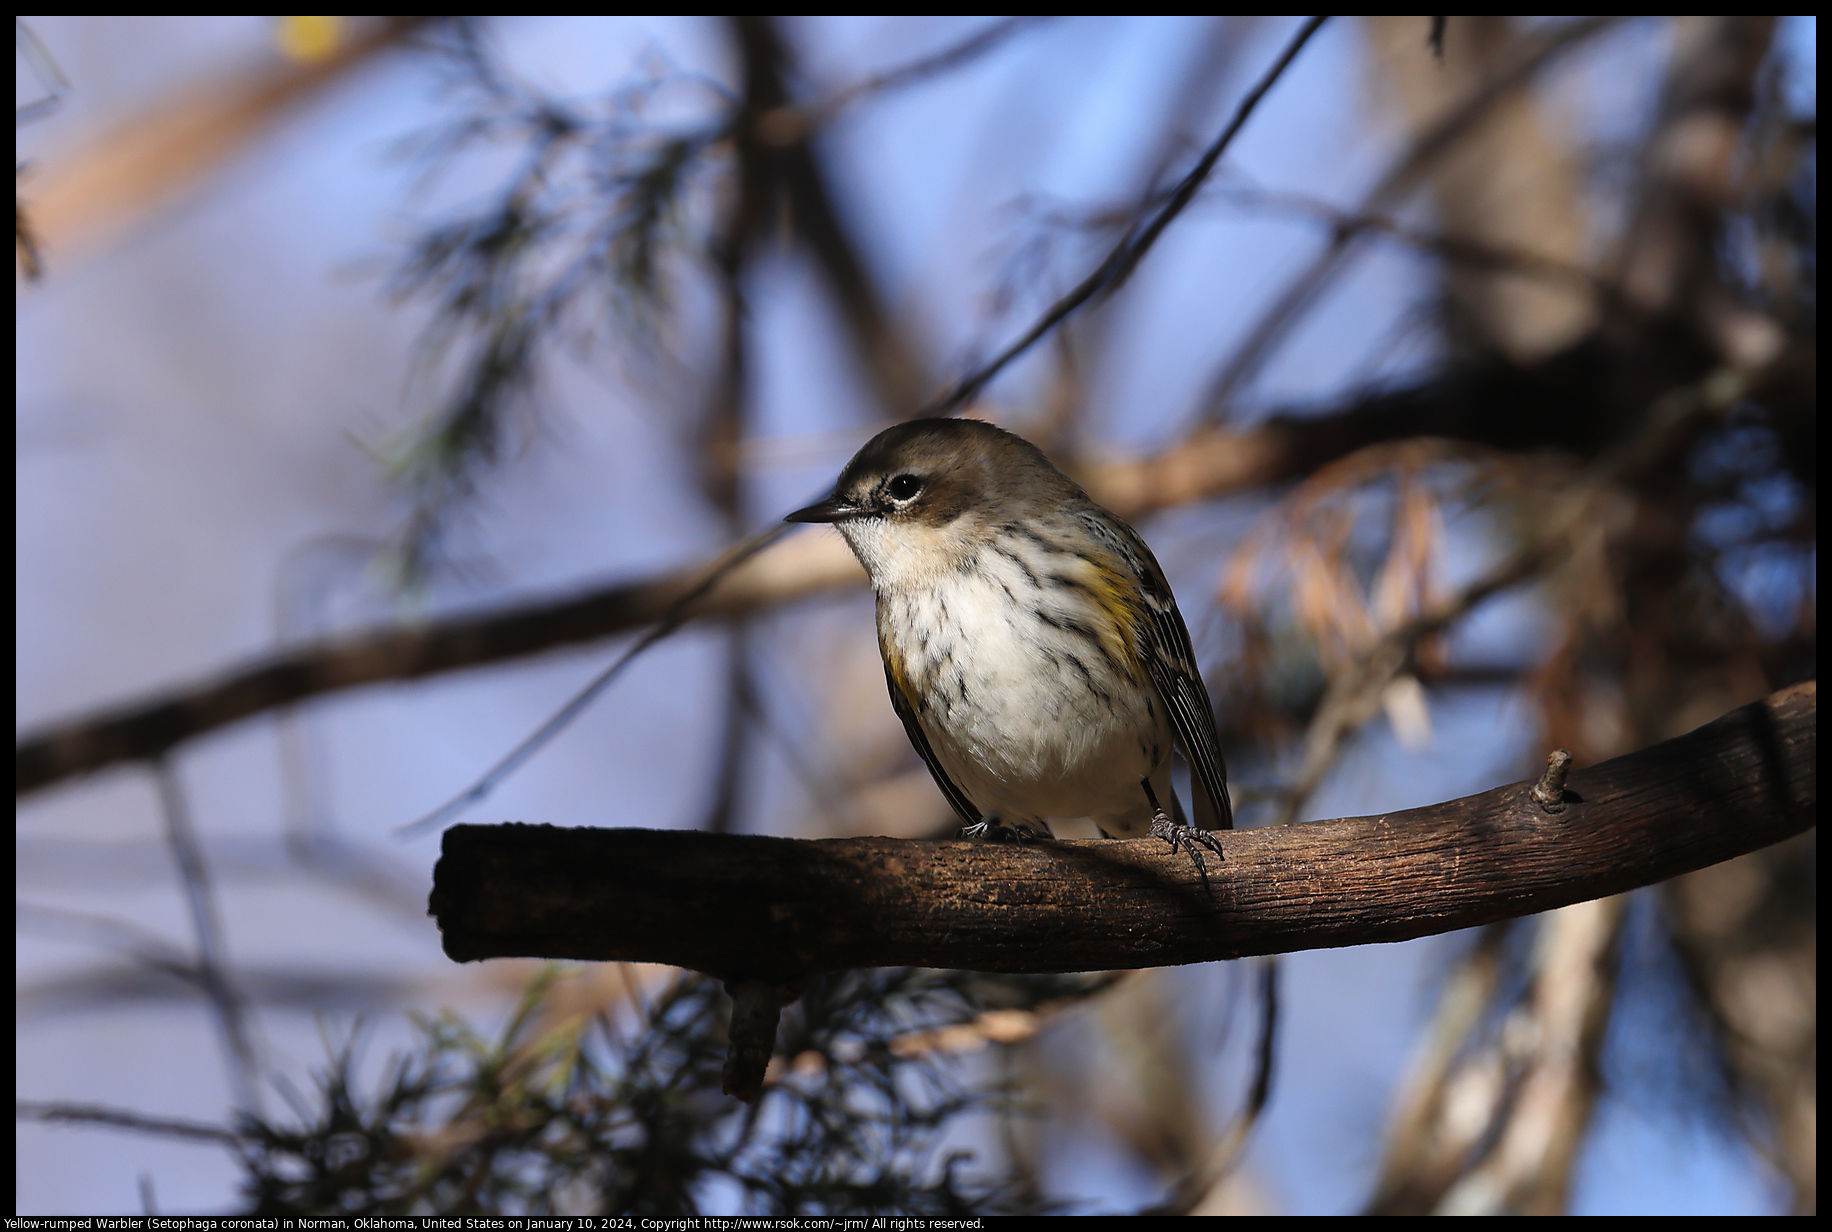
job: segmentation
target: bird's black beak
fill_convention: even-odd
[[[828,499],[786,515],[784,521],[795,523],[835,523],[852,520],[862,515],[864,511],[851,502],[836,495]]]

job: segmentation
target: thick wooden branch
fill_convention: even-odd
[[[725,978],[789,986],[814,973],[854,967],[903,964],[1009,972],[1046,972],[1176,965],[1257,954],[1410,939],[1534,913],[1651,884],[1775,843],[1815,824],[1815,683],[1809,681],[1737,710],[1680,738],[1568,775],[1561,810],[1548,812],[1527,782],[1405,812],[1220,834],[1226,858],[1212,859],[1206,888],[1189,858],[1152,839],[1011,845],[870,838],[814,841],[667,831],[574,829],[522,825],[458,826],[447,832],[430,902],[448,955],[459,961],[511,956],[661,962]]]

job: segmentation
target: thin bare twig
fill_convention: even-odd
[[[446,823],[472,804],[486,797],[497,785],[562,730],[618,677],[627,665],[648,648],[678,630],[687,621],[698,601],[712,590],[731,570],[784,535],[793,527],[779,526],[770,528],[733,547],[713,565],[701,582],[679,597],[657,623],[532,734],[525,739],[467,789],[431,813],[394,831],[396,837],[408,837]]]
[[[735,545],[706,562],[633,582],[607,585],[559,598],[550,597],[477,616],[458,616],[423,625],[395,624],[286,650],[230,669],[215,678],[154,697],[136,699],[106,712],[24,733],[16,744],[16,791],[21,797],[70,776],[125,762],[146,762],[195,737],[260,713],[331,692],[519,658],[559,646],[603,639],[663,622],[736,614],[864,580],[862,571],[839,538],[802,536],[760,556],[763,541]],[[728,570],[721,563],[735,557],[747,561]]]
[[[180,784],[168,757],[160,757],[153,763],[168,840],[179,874],[179,879],[191,914],[197,949],[197,971],[211,1005],[226,1054],[230,1081],[237,1107],[249,1115],[259,1115],[258,1066],[247,1028],[245,1000],[231,979],[223,951],[220,923],[207,869]]]
[[[1228,124],[1145,227],[1124,237],[1093,272],[1047,310],[1031,329],[985,365],[958,382],[948,393],[925,409],[924,415],[944,416],[972,399],[1003,369],[1088,301],[1111,293],[1121,286],[1166,228],[1191,201],[1233,139],[1260,102],[1327,17],[1311,17],[1288,44],[1284,52],[1241,103]]]
[[[21,933],[55,937],[112,951],[150,969],[202,987],[204,983],[197,962],[178,946],[130,921],[96,913],[82,912],[53,906],[16,901],[16,928]]]
[[[1641,431],[1600,458],[1583,481],[1561,496],[1504,559],[1466,586],[1385,635],[1352,669],[1336,676],[1307,733],[1304,760],[1284,796],[1275,824],[1289,824],[1321,781],[1347,737],[1373,715],[1387,687],[1400,676],[1420,640],[1441,631],[1491,597],[1539,574],[1570,544],[1577,529],[1593,516],[1598,502],[1614,484],[1659,464],[1700,419],[1722,414],[1739,401],[1762,376],[1721,368],[1693,385],[1672,391],[1650,406]]]
[[[1555,56],[1609,27],[1617,19],[1599,16],[1574,22],[1530,42],[1511,66],[1486,83],[1413,143],[1350,214],[1356,218],[1375,217],[1388,211],[1421,183],[1425,171],[1494,106],[1522,87]],[[1246,381],[1250,379],[1320,295],[1366,230],[1336,230],[1328,247],[1291,282],[1215,377],[1200,402],[1200,417],[1213,420]]]
[[[19,1119],[51,1123],[98,1125],[163,1136],[234,1145],[243,1140],[235,1131],[204,1123],[152,1116],[96,1105],[20,1100],[16,1102],[16,1115]]]
[[[827,125],[843,110],[866,97],[914,85],[967,64],[998,47],[1023,30],[1055,19],[1053,15],[1033,14],[1004,19],[943,50],[898,67],[873,74],[813,102],[799,106],[776,108],[757,117],[759,138],[772,144],[785,145],[804,140],[814,131]]]
[[[1537,919],[1532,982],[1524,1003],[1493,1048],[1495,1065],[1505,1077],[1493,1106],[1479,1110],[1490,1118],[1477,1156],[1430,1210],[1435,1214],[1560,1214],[1567,1210],[1573,1168],[1585,1125],[1600,1091],[1599,1062],[1613,1001],[1625,899],[1620,895],[1566,907]],[[1459,1115],[1476,1112],[1475,1108],[1458,1108]]]
[[[1189,1176],[1169,1202],[1140,1213],[1184,1216],[1199,1210],[1208,1196],[1233,1173],[1270,1096],[1275,1068],[1277,1026],[1279,1014],[1279,955],[1261,955],[1254,961],[1259,977],[1260,1034],[1255,1051],[1254,1073],[1245,1104],[1217,1141],[1207,1160]]]
[[[1409,227],[1388,215],[1353,213],[1316,197],[1298,193],[1266,191],[1232,186],[1222,190],[1223,199],[1245,207],[1302,212],[1316,217],[1337,234],[1367,232],[1383,236],[1451,262],[1486,269],[1516,273],[1591,290],[1600,298],[1618,298],[1620,287],[1593,269],[1519,247]]]

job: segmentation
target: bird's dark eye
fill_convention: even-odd
[[[922,489],[922,481],[917,476],[905,473],[893,477],[886,486],[886,490],[890,497],[899,502],[906,502],[914,498]]]

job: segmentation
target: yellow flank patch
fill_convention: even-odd
[[[1139,611],[1125,597],[1131,590],[1130,580],[1116,568],[1101,561],[1079,558],[1076,563],[1081,582],[1087,587],[1107,619],[1099,623],[1098,631],[1103,647],[1112,659],[1136,673],[1139,669],[1138,638]]]
[[[879,639],[881,656],[891,680],[911,709],[919,709],[915,704],[915,695],[905,672],[903,656],[891,642],[887,641],[880,630]]]

